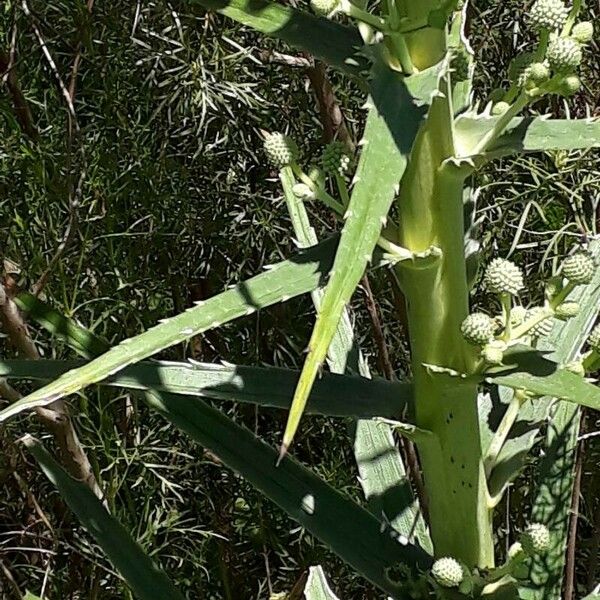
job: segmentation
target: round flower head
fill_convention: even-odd
[[[580,65],[582,58],[582,51],[579,43],[573,39],[569,38],[556,37],[549,42],[546,57],[551,68],[558,73],[568,73],[574,71]]]
[[[482,345],[487,343],[493,337],[496,326],[494,320],[487,315],[486,314],[477,312],[469,315],[465,318],[461,325],[461,332],[466,341],[474,345]]]
[[[572,38],[581,44],[586,44],[590,42],[593,38],[594,30],[592,22],[588,21],[584,21],[575,25],[572,30],[571,35]]]
[[[520,542],[515,542],[509,547],[508,552],[508,558],[513,560],[518,558],[522,556],[524,552],[522,545]]]
[[[530,334],[535,337],[546,337],[550,335],[552,331],[553,327],[553,321],[552,317],[546,317],[534,325],[530,330]],[[544,310],[542,307],[535,307],[528,310],[526,314],[526,321],[536,317]]]
[[[536,0],[531,9],[528,16],[530,25],[533,30],[539,32],[543,30],[554,31],[562,27],[566,21],[569,10],[561,0]]]
[[[538,523],[532,523],[521,536],[520,541],[525,552],[530,556],[544,553],[548,551],[550,547],[550,533],[548,529],[545,525]]]
[[[505,113],[509,110],[510,106],[510,104],[506,102],[502,101],[495,103],[492,109],[492,114],[496,116],[499,116]]]
[[[302,200],[311,201],[316,199],[316,195],[314,191],[307,185],[303,183],[298,183],[293,186],[292,190],[295,196]]]
[[[566,258],[562,265],[562,275],[571,283],[577,285],[584,285],[590,283],[592,280],[597,268],[593,258],[589,253],[580,251]]]
[[[264,143],[264,151],[269,161],[275,166],[279,168],[288,165],[297,159],[298,153],[298,149],[294,141],[286,135],[278,132],[267,134]]]
[[[574,94],[580,90],[581,86],[581,81],[578,76],[574,75],[571,75],[564,77],[560,85],[560,93],[565,96],[570,96]]]
[[[488,363],[494,365],[498,365],[502,364],[504,352],[507,346],[505,342],[498,340],[493,340],[485,345],[481,353],[482,358]]]
[[[600,325],[599,323],[592,331],[587,341],[589,346],[596,351],[600,353]]]
[[[523,70],[519,78],[519,85],[528,89],[535,87],[547,81],[550,77],[550,70],[547,64],[540,62],[533,62]]]
[[[333,141],[324,148],[321,161],[323,169],[326,173],[344,175],[349,169],[351,160],[348,151],[347,147],[342,141]]]
[[[507,293],[515,296],[524,286],[523,279],[523,274],[520,268],[516,266],[513,262],[499,258],[495,258],[487,267],[484,278],[484,284],[488,291],[500,294]]]
[[[579,303],[575,302],[562,302],[555,310],[556,316],[562,319],[568,319],[574,317],[578,315],[580,311],[580,307]]]
[[[432,575],[435,580],[440,586],[448,588],[457,587],[461,584],[464,576],[463,569],[459,562],[450,557],[445,557],[437,560],[434,563],[431,570]]]
[[[312,9],[316,14],[325,16],[333,13],[338,6],[341,0],[310,0],[310,5]]]

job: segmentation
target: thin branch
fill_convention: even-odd
[[[37,417],[52,435],[61,454],[64,465],[72,476],[85,483],[101,499],[102,492],[94,474],[91,464],[80,442],[69,414],[67,406],[63,400],[59,400],[46,407],[39,407],[35,409]],[[3,328],[11,342],[20,353],[32,360],[38,360],[40,356],[14,301],[7,295],[4,285],[0,283],[0,318]],[[16,390],[12,392],[2,385],[4,393],[14,400],[19,399],[20,395]]]
[[[582,445],[578,446],[575,468],[575,473],[571,503],[571,513],[569,527],[569,532],[566,553],[564,596],[564,600],[574,600],[575,586],[575,570],[577,535],[577,531],[579,512],[579,507],[581,488],[583,457]]]

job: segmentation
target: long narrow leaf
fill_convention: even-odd
[[[360,160],[341,238],[322,304],[308,347],[308,354],[294,397],[282,443],[282,455],[287,450],[295,434],[312,385],[322,365],[344,309],[355,290],[371,257],[407,163],[407,158],[420,124],[427,112],[424,106],[437,86],[437,69],[434,68],[406,79],[376,62],[372,75],[371,107],[367,121]]]
[[[505,353],[503,366],[491,369],[486,376],[487,381],[517,389],[524,389],[540,396],[548,396],[591,408],[600,411],[600,388],[544,356],[540,351],[524,346],[514,346]]]
[[[215,10],[224,15],[269,36],[278,38],[295,47],[307,51],[327,63],[352,75],[358,75],[368,67],[368,61],[358,53],[363,44],[358,30],[309,13],[280,4],[263,0],[188,0],[190,4],[199,4],[208,9]]]
[[[312,248],[302,251],[293,258],[274,265],[269,270],[203,302],[133,338],[128,339],[86,365],[64,375],[57,380],[4,409],[0,414],[0,422],[24,410],[48,404],[61,397],[78,391],[84,387],[114,374],[123,368],[200,333],[257,310],[318,288],[331,267],[337,241],[334,237]]]
[[[94,538],[112,563],[122,575],[136,596],[142,600],[154,600],[161,598],[172,600],[183,600],[183,596],[176,589],[162,570],[158,569],[151,559],[118,521],[107,512],[100,501],[88,487],[70,477],[45,449],[41,443],[30,436],[26,436],[23,440],[27,448],[35,458],[48,479],[56,486],[61,495],[86,529]]]
[[[600,119],[550,119],[539,117],[535,118],[515,118],[511,122],[505,133],[496,140],[488,152],[496,156],[524,152],[535,152],[551,150],[573,150],[600,147]],[[471,156],[478,142],[485,134],[493,129],[498,117],[484,116],[462,115],[456,121],[455,127],[457,146],[461,157]]]
[[[264,368],[204,363],[148,362],[143,361],[127,368],[99,383],[109,386],[160,392],[255,404],[266,407],[289,408],[292,394],[299,377],[298,371],[272,367]],[[308,413],[335,416],[370,417],[382,416],[392,418],[399,415],[410,405],[412,398],[412,384],[394,383],[379,379],[373,380],[357,376],[331,374],[327,373],[315,383],[310,395],[307,409]],[[0,361],[0,376],[13,379],[53,380],[72,369],[79,368],[85,362],[76,360],[17,360]]]
[[[398,542],[392,529],[382,529],[380,521],[291,458],[286,458],[276,467],[277,453],[247,429],[233,422],[219,411],[199,400],[192,402],[183,396],[146,394],[146,402],[174,425],[186,433],[195,441],[214,452],[227,466],[235,470],[360,573],[390,595],[401,598],[401,587],[386,576],[387,569],[402,562],[408,569],[429,568],[432,558],[417,546]]]
[[[395,530],[407,539],[416,539],[426,551],[433,553],[431,539],[417,502],[414,497],[408,477],[389,425],[365,418],[356,421],[354,429],[354,452],[359,473],[359,480],[368,502],[368,508],[378,518],[385,518]],[[333,373],[351,372],[359,373],[365,378],[370,378],[369,368],[354,340],[354,333],[348,312],[344,309],[327,353],[329,367]],[[302,202],[293,192],[294,177],[290,168],[285,168],[280,175],[286,200],[295,235],[302,245],[316,243],[316,235],[311,227],[306,210]],[[312,293],[315,309],[320,310],[323,294],[322,289]],[[317,379],[308,400],[307,411],[310,410],[311,397],[321,381]],[[373,389],[372,404],[378,404],[377,393]],[[395,416],[402,414],[398,411]]]

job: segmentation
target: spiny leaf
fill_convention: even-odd
[[[259,309],[313,290],[320,286],[323,278],[330,268],[337,241],[334,237],[312,248],[302,251],[293,258],[274,265],[267,271],[207,300],[135,337],[126,340],[86,365],[67,373],[57,380],[10,405],[0,412],[0,422],[24,410],[45,405],[116,373],[126,366],[139,361],[202,332],[218,326]]]
[[[517,345],[510,348],[504,355],[504,366],[491,368],[486,374],[486,380],[515,389],[524,389],[536,395],[553,397],[600,411],[600,388],[545,357],[540,351],[526,346]]]
[[[387,519],[392,527],[408,540],[417,539],[426,552],[433,552],[431,539],[417,502],[414,497],[402,460],[389,426],[369,419],[360,419],[355,422],[354,437],[354,452],[359,473],[359,480],[368,502],[368,508],[376,517]],[[335,373],[351,372],[359,373],[365,378],[370,378],[369,368],[354,340],[354,334],[348,311],[344,310],[327,353],[329,369]],[[290,167],[281,170],[280,176],[295,236],[303,246],[316,242],[316,235],[311,227],[303,202],[293,193],[294,177]],[[323,294],[322,290],[316,290],[312,295],[315,307],[319,312]],[[310,410],[311,397],[324,380],[316,380],[306,409]],[[378,394],[373,390],[371,405],[379,402]],[[395,416],[403,413],[397,412]]]
[[[196,396],[220,400],[251,403],[266,407],[289,408],[291,398],[299,376],[298,371],[272,367],[266,368],[205,363],[151,362],[141,362],[127,367],[99,384],[132,389],[162,391],[180,395]],[[349,375],[325,374],[312,389],[307,408],[308,413],[335,416],[350,416],[366,418],[377,416],[391,418],[403,412],[412,402],[412,385]],[[76,360],[8,360],[0,362],[0,376],[15,379],[52,380],[70,370],[78,368],[86,363]]]
[[[308,354],[292,404],[281,448],[281,456],[285,454],[295,434],[312,385],[321,367],[343,311],[350,299],[371,257],[407,163],[407,158],[419,126],[426,112],[422,105],[430,99],[432,91],[437,85],[437,69],[432,69],[409,78],[404,78],[377,62],[373,70],[371,102],[372,106],[367,120],[361,156],[339,246],[314,329],[308,347]]]
[[[151,559],[118,521],[105,510],[100,501],[87,486],[70,477],[45,449],[39,441],[28,435],[23,440],[27,448],[34,457],[47,477],[56,487],[71,509],[77,516],[82,524],[104,551],[111,562],[121,573],[136,596],[142,600],[155,600],[159,598],[168,598],[174,600],[183,600],[183,596],[177,590],[162,570],[158,569]]]
[[[208,9],[215,10],[224,15],[269,36],[278,38],[295,47],[306,51],[331,65],[352,75],[358,75],[369,67],[365,57],[357,53],[364,44],[357,29],[339,24],[325,18],[316,16],[289,6],[263,0],[189,0],[188,3],[199,4]]]
[[[498,156],[521,152],[535,152],[551,150],[573,150],[600,147],[600,119],[579,119],[575,120],[561,119],[548,119],[540,117],[534,118],[516,118],[512,120],[505,133],[496,140],[488,152],[492,156]],[[456,141],[457,150],[460,157],[467,157],[471,155],[479,140],[494,127],[498,117],[464,115],[457,118],[455,125]]]

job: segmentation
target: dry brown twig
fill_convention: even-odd
[[[52,435],[59,450],[63,463],[71,475],[86,484],[100,499],[103,495],[85,451],[79,440],[73,423],[70,417],[67,406],[63,400],[59,400],[46,407],[36,407],[35,412],[39,420]],[[0,321],[6,334],[13,345],[22,355],[32,360],[38,360],[40,356],[14,301],[6,292],[4,285],[0,283]],[[2,386],[2,391],[10,396],[9,399],[16,400],[22,396],[4,382]]]

